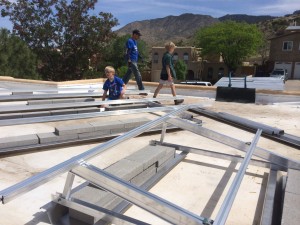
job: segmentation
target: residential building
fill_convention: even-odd
[[[229,72],[227,67],[224,62],[223,63],[222,57],[216,57],[212,58],[210,57],[203,60],[203,64],[202,79],[203,80],[211,82],[212,84],[216,83],[219,79],[223,77],[227,77]],[[246,62],[244,62],[242,66],[239,66],[232,76],[233,77],[242,77],[252,75],[255,73],[255,67]]]
[[[300,79],[300,26],[289,26],[282,35],[271,38],[270,51],[269,60],[274,63],[274,70],[279,68],[287,70],[288,74],[288,79]]]
[[[198,48],[192,47],[177,47],[174,52],[173,57],[174,62],[181,60],[185,61],[188,67],[188,71],[186,76],[186,80],[193,80],[208,81],[214,84],[216,82],[222,77],[228,75],[228,71],[227,67],[222,60],[222,57],[219,55],[206,56],[204,60],[200,56],[202,51]],[[162,57],[165,52],[165,47],[152,47],[152,57],[151,80],[153,82],[158,82],[160,78],[160,74],[162,67],[162,62],[161,64]],[[255,70],[253,66],[243,65],[237,69],[234,75],[235,76],[253,75]]]

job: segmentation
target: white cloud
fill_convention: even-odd
[[[298,0],[278,0],[274,3],[269,3],[269,5],[266,5],[261,7],[257,7],[255,11],[252,13],[259,14],[264,14],[279,15],[281,16],[285,14],[289,14],[294,12],[296,10],[300,10],[300,1]]]
[[[151,18],[159,16],[161,17],[169,15],[178,15],[186,12],[198,14],[202,14],[222,16],[227,13],[226,12],[215,7],[211,8],[212,7],[205,7],[198,1],[193,0],[181,1],[177,1],[166,0],[163,2],[159,0],[145,1],[141,2],[140,0],[117,0],[111,1],[107,0],[103,0],[97,4],[97,8],[100,10],[112,12],[117,18],[120,15],[128,15],[129,17],[133,17],[136,15],[132,13],[147,15],[151,15]]]

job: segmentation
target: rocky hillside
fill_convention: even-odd
[[[255,16],[242,14],[238,14],[230,15],[228,14],[218,19],[222,22],[228,20],[232,20],[238,22],[245,22],[251,24],[259,23],[260,22],[273,19],[277,17],[267,16]]]
[[[263,32],[267,38],[273,37],[274,36],[283,34],[284,30],[289,26],[291,25],[295,25],[300,26],[300,10],[296,11],[292,14],[284,15],[286,16],[279,17],[269,20],[263,21],[258,23],[258,25]]]
[[[143,40],[148,44],[153,45],[162,45],[165,41],[170,40],[177,42],[182,40],[184,41],[190,38],[194,35],[195,31],[205,26],[209,26],[215,23],[219,22],[219,20],[210,16],[204,15],[187,14],[183,14],[179,16],[169,16],[162,18],[132,22],[117,31],[118,35],[131,34],[132,30],[137,29],[141,30]]]
[[[141,30],[143,35],[143,39],[149,46],[162,45],[165,41],[172,40],[178,45],[188,45],[192,43],[192,37],[197,30],[221,21],[230,20],[241,22],[242,21],[253,24],[257,24],[266,36],[268,38],[272,36],[280,34],[285,28],[295,22],[300,27],[300,11],[298,10],[293,13],[282,17],[262,16],[255,16],[239,14],[232,15],[228,15],[218,18],[214,18],[207,15],[187,14],[183,14],[179,16],[169,16],[162,18],[148,20],[138,21],[130,23],[116,31],[119,35],[131,34],[132,30],[137,29]]]

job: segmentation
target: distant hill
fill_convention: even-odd
[[[275,18],[270,20],[262,21],[258,23],[257,23],[259,28],[260,28],[267,38],[273,37],[278,35],[282,35],[287,27],[293,25],[295,25],[300,26],[300,10],[298,10],[293,13],[294,14],[289,14],[284,16]]]
[[[133,22],[128,24],[120,29],[116,31],[119,35],[131,34],[132,30],[136,29],[140,30],[143,36],[143,40],[150,45],[163,44],[165,41],[170,40],[177,42],[181,40],[186,40],[190,38],[194,35],[195,31],[203,27],[212,25],[213,24],[219,22],[219,20],[210,16],[206,15],[184,14],[178,16],[169,16],[162,18],[147,20]]]
[[[218,19],[222,22],[228,20],[232,20],[238,22],[245,22],[250,24],[254,24],[260,22],[273,19],[277,17],[269,16],[256,16],[241,14],[236,14],[230,15],[228,14]]]
[[[267,38],[281,33],[285,28],[291,24],[295,24],[300,25],[300,9],[291,14],[280,17],[274,17],[266,15],[262,16],[254,16],[242,14],[226,15],[219,18],[214,18],[208,15],[201,15],[188,13],[177,16],[166,16],[168,17],[133,22],[128,24],[115,32],[119,35],[131,34],[132,30],[139,29],[143,35],[142,39],[150,46],[161,45],[168,40],[172,40],[177,44],[188,45],[192,44],[192,38],[196,31],[206,26],[210,26],[216,23],[227,20],[231,20],[239,22],[243,21],[252,24],[258,24],[259,28],[265,33]]]

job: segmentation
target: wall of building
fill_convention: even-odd
[[[291,34],[280,36],[282,37],[277,37],[273,39],[271,39],[269,60],[274,61],[291,61],[295,62],[296,61],[300,61],[300,32],[296,32]],[[283,43],[286,41],[292,41],[293,43],[293,47],[291,51],[283,51]]]
[[[217,82],[221,77],[225,76],[227,77],[229,72],[226,65],[222,62],[204,62],[203,67],[202,80],[211,82],[213,84]],[[247,76],[256,74],[255,73],[255,67],[253,66],[240,66],[235,72],[232,76],[238,77],[242,77],[246,75]]]
[[[270,50],[270,55],[269,60],[273,62],[274,62],[274,67],[278,68],[287,69],[288,73],[288,78],[291,79],[300,79],[300,30],[298,29],[294,30],[287,31],[284,35],[271,39]],[[292,48],[291,50],[284,50],[283,47],[284,42],[291,42],[293,43]]]
[[[206,57],[206,60],[204,61],[200,58],[199,51],[194,47],[177,47],[174,52],[173,58],[176,63],[176,59],[185,61],[188,67],[188,71],[186,76],[186,80],[195,80],[208,81],[213,83],[217,82],[220,78],[224,76],[228,76],[228,70],[226,65],[222,61],[220,55],[211,55],[210,57]],[[158,82],[160,78],[160,73],[162,68],[162,64],[161,62],[163,55],[166,51],[164,47],[152,47],[152,58],[151,81],[154,82]],[[235,76],[255,75],[255,67],[251,66],[242,66],[235,71]]]

